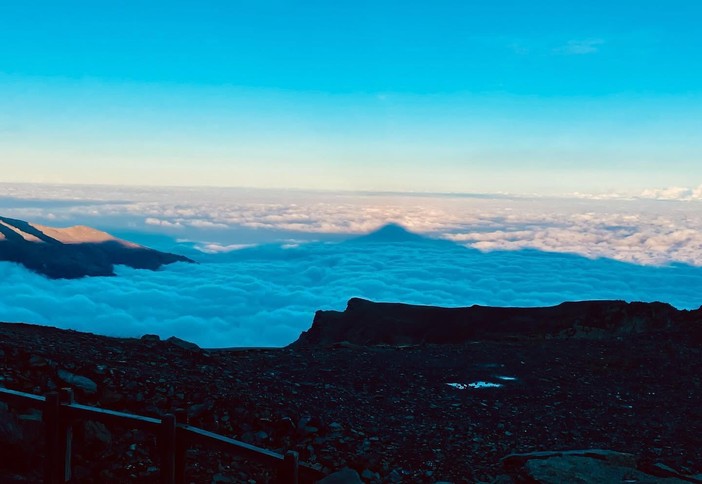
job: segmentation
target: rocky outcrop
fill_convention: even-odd
[[[114,265],[126,265],[134,268],[155,270],[166,264],[177,262],[194,262],[186,257],[158,251],[116,238],[105,232],[82,226],[63,228],[53,228],[0,216],[0,261],[14,262],[20,264],[33,271],[54,279],[73,279],[88,276],[114,276]]]
[[[615,301],[598,301],[566,302],[556,306],[527,308],[478,306],[450,308],[392,303],[379,303],[353,297],[344,311],[317,311],[311,328],[291,346],[322,345],[346,341],[354,344],[367,345],[386,344],[390,345],[443,344],[492,339],[515,338],[565,338],[572,337],[596,339],[617,336],[692,327],[702,319],[702,311],[680,311],[668,304]]]
[[[669,484],[685,484],[691,482],[702,482],[695,476],[687,476],[670,469],[656,471],[660,467],[650,466],[653,472],[649,473],[637,466],[637,458],[632,454],[599,449],[546,452],[537,452],[509,455],[501,461],[509,479],[502,478],[495,481],[499,483],[516,482],[525,482],[543,484],[552,484],[571,483],[590,484],[624,482],[639,482]]]

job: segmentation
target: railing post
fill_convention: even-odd
[[[175,484],[185,484],[185,479],[186,460],[187,452],[187,441],[185,432],[178,428],[176,430],[175,466]],[[175,413],[176,423],[186,425],[188,424],[188,414],[186,409],[177,409]]]
[[[176,441],[176,420],[174,415],[170,414],[165,414],[161,421],[159,437],[160,463],[160,479],[162,484],[173,484],[175,477],[175,463]]]
[[[59,417],[60,403],[58,393],[53,392],[46,394],[42,416],[45,428],[45,447],[44,482],[48,484],[57,484],[59,481],[58,476],[63,474],[60,468],[60,449],[59,440],[60,436],[59,425]]]
[[[59,437],[60,453],[58,457],[63,461],[63,469],[62,482],[69,482],[72,477],[71,469],[72,449],[72,438],[73,432],[72,423],[67,419],[62,417],[59,421]],[[59,395],[60,400],[60,404],[65,404],[69,405],[74,403],[74,396],[72,388],[62,388]]]
[[[299,484],[299,454],[294,451],[287,451],[284,456],[284,458],[280,472],[279,479],[279,484]]]

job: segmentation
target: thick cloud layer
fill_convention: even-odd
[[[286,345],[296,339],[300,332],[309,328],[316,309],[343,309],[349,297],[358,296],[378,300],[452,306],[477,304],[520,306],[551,305],[567,300],[597,299],[662,300],[681,308],[699,307],[702,269],[683,265],[665,267],[641,266],[603,259],[593,260],[573,255],[545,253],[533,250],[482,252],[443,241],[371,243],[349,241],[344,243],[312,243],[290,248],[267,245],[218,254],[206,255],[200,265],[176,264],[156,273],[120,268],[116,278],[93,278],[74,281],[51,281],[8,263],[0,264],[0,278],[3,290],[0,294],[0,320],[26,321],[112,335],[131,336],[154,333],[164,336],[176,335],[207,347]]]

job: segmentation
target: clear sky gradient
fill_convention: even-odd
[[[702,183],[702,3],[695,1],[516,1],[354,2],[245,0],[184,2],[171,0],[143,2],[47,1],[3,2],[0,6],[0,181],[320,188],[362,190],[544,193],[622,191],[636,192],[653,186],[696,186]]]

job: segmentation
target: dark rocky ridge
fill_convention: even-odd
[[[449,308],[392,303],[379,303],[353,297],[349,302],[345,311],[317,311],[311,328],[302,334],[292,347],[323,345],[345,341],[361,345],[459,344],[478,340],[513,338],[609,338],[640,333],[702,327],[702,309],[690,311],[678,310],[669,304],[615,301],[596,301],[566,302],[556,306],[527,308],[478,306]]]
[[[114,276],[114,265],[118,264],[140,269],[156,270],[163,265],[178,262],[194,262],[188,258],[180,255],[161,252],[113,237],[107,233],[81,226],[62,229],[34,225],[23,221],[0,216],[0,261],[14,262],[20,264],[33,271],[53,279],[72,279],[90,276]]]

